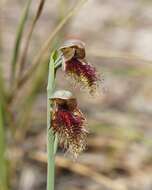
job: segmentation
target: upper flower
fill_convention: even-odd
[[[61,46],[59,50],[62,52],[63,60],[63,68],[66,73],[67,74],[77,81],[81,83],[83,87],[85,87],[89,88],[89,92],[92,93],[96,90],[98,83],[99,79],[100,80],[99,76],[98,76],[95,68],[89,64],[87,62],[85,59],[85,54],[86,56],[85,49],[85,45],[82,41],[78,40],[74,39],[76,40],[69,40],[64,43],[63,46]]]
[[[85,149],[87,132],[84,127],[85,123],[85,118],[81,111],[79,110],[76,99],[71,96],[71,94],[67,96],[67,93],[66,94],[66,96],[60,96],[58,95],[60,92],[68,92],[66,91],[58,91],[56,95],[51,99],[53,106],[51,124],[53,132],[58,135],[60,144],[68,151],[74,155],[76,158],[78,154]]]

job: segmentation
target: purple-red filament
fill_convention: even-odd
[[[97,84],[95,83],[98,81],[98,77],[96,71],[96,69],[90,65],[86,63],[85,63],[82,61],[75,58],[72,58],[72,59],[66,62],[66,72],[69,74],[73,74],[75,78],[76,76],[81,82],[81,80],[83,81],[82,79],[83,77],[89,87],[92,87]]]
[[[68,151],[74,155],[76,158],[78,154],[85,149],[86,144],[86,140],[87,132],[84,127],[85,123],[85,118],[81,112],[78,108],[76,103],[75,101],[67,100],[62,100],[56,99],[54,103],[55,103],[56,107],[52,113],[52,129],[55,134],[58,134],[60,145],[62,145],[64,149]]]

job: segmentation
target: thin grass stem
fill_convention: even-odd
[[[42,12],[44,6],[45,0],[40,0],[36,13],[34,17],[30,28],[29,29],[27,37],[23,51],[21,58],[21,60],[19,66],[20,67],[19,70],[19,76],[21,76],[25,66],[27,55],[29,46],[33,32],[36,24]]]
[[[25,25],[29,12],[29,10],[32,0],[28,0],[26,5],[23,11],[23,12],[18,28],[16,38],[14,47],[13,51],[13,55],[11,63],[12,67],[11,72],[11,79],[10,77],[11,85],[13,80],[14,80],[16,69],[17,62],[18,60],[20,47],[22,39],[24,29]]]

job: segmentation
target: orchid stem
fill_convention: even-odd
[[[48,81],[47,92],[47,151],[48,157],[47,174],[47,190],[54,190],[54,186],[55,170],[55,156],[57,148],[57,138],[53,133],[51,127],[51,102],[50,102],[52,94],[53,94],[55,83],[55,60],[57,60],[56,52],[53,52],[51,55],[49,63]]]

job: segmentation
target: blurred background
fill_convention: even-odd
[[[79,6],[79,0],[48,0],[44,1],[32,0],[28,12],[26,19],[24,14],[28,1],[26,0],[0,0],[0,168],[0,178],[1,176],[0,190],[10,189],[15,190],[44,190],[46,187],[46,95],[48,56],[51,50],[58,46],[67,38],[71,37],[80,39],[86,43],[87,58],[89,62],[97,68],[104,80],[101,85],[103,89],[101,95],[94,97],[90,97],[86,92],[82,91],[78,88],[71,88],[71,84],[66,80],[62,71],[60,70],[57,77],[57,89],[61,89],[72,90],[78,99],[80,106],[87,118],[88,128],[90,132],[86,151],[80,155],[78,159],[74,161],[59,148],[56,160],[56,190],[152,190],[152,0],[86,0],[85,4]],[[25,21],[24,31],[21,36],[21,41],[17,58],[13,61],[16,48],[15,44],[19,22],[23,24],[23,16]],[[47,48],[43,43],[50,38]],[[20,70],[20,63],[24,62],[25,59],[25,65]],[[37,65],[31,72],[32,65]],[[31,71],[30,76],[26,75]],[[13,78],[11,73],[15,73]],[[28,51],[25,50],[28,45]]]

